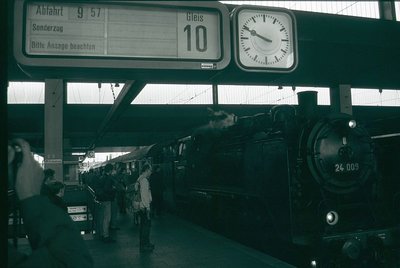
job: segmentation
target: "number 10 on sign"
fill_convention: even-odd
[[[178,13],[178,54],[178,58],[183,57],[205,59],[217,59],[221,57],[220,38],[219,16],[218,12],[211,12],[203,11],[201,12],[182,12]]]

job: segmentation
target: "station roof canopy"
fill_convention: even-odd
[[[73,68],[21,68],[17,63],[10,48],[8,55],[8,81],[42,81],[49,78],[58,78],[67,81],[92,82],[123,82],[127,85],[127,90],[117,98],[114,105],[64,105],[64,147],[66,151],[86,151],[94,147],[99,148],[122,147],[148,145],[158,142],[181,137],[190,134],[195,128],[208,122],[209,118],[208,108],[230,112],[240,116],[250,115],[268,111],[271,106],[261,105],[130,105],[131,101],[135,98],[147,83],[186,83],[209,84],[253,85],[311,86],[336,87],[341,83],[361,88],[381,88],[400,89],[399,65],[400,61],[400,22],[299,11],[293,11],[297,21],[299,62],[297,67],[292,73],[249,73],[238,68],[233,60],[222,70],[177,70],[125,69],[121,70]],[[44,105],[36,104],[22,105],[8,104],[8,127],[10,132],[28,139],[38,152],[43,152],[44,140]],[[353,114],[367,126],[372,135],[400,133],[400,109],[396,107],[353,107]],[[13,49],[13,5],[9,5],[8,47]],[[319,106],[321,114],[329,113],[329,107]],[[231,11],[234,5],[227,5]]]
[[[400,22],[396,21],[310,12],[293,10],[297,24],[297,35],[299,60],[297,68],[291,73],[270,73],[244,72],[239,69],[232,57],[227,67],[222,70],[172,70],[168,68],[159,70],[149,69],[122,69],[90,68],[48,68],[44,67],[22,68],[16,62],[11,49],[8,54],[8,68],[9,80],[13,81],[34,80],[42,80],[46,78],[61,78],[70,80],[89,81],[97,82],[115,80],[141,80],[147,83],[188,83],[247,84],[263,85],[270,84],[305,86],[333,86],[339,84],[349,84],[353,87],[364,88],[400,88],[400,77],[398,73],[398,64],[400,60]],[[13,38],[13,5],[9,5],[8,31],[9,29],[8,48],[14,47]],[[225,5],[231,10],[236,6],[233,5]]]

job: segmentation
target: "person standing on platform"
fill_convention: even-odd
[[[52,169],[49,168],[44,170],[44,178],[41,189],[41,194],[46,196],[47,194],[48,196],[49,192],[48,184],[53,182],[55,181],[54,174],[55,176],[55,171]]]
[[[158,165],[154,165],[154,170],[151,175],[150,178],[149,182],[152,195],[152,213],[154,217],[160,216],[162,209],[163,197],[163,193],[164,187],[163,178],[161,170],[161,167]]]
[[[98,236],[102,237],[103,229],[102,230],[103,216],[103,210],[102,205],[99,199],[102,185],[101,184],[101,179],[102,177],[100,168],[96,168],[98,169],[91,169],[92,171],[89,176],[88,181],[88,187],[90,188],[90,192],[95,195],[93,196],[94,208],[95,230],[95,231]]]
[[[144,164],[142,168],[142,172],[139,177],[135,185],[135,190],[140,196],[139,206],[140,228],[139,226],[140,232],[139,238],[140,240],[140,252],[152,252],[154,249],[154,245],[150,243],[150,232],[151,224],[150,211],[150,207],[152,199],[149,182],[149,178],[151,174],[151,166],[148,164]]]
[[[118,166],[116,177],[115,175],[116,196],[116,199],[120,214],[126,214],[126,204],[125,195],[127,186],[126,185],[127,174],[126,169],[123,168],[122,163]]]
[[[43,183],[45,183],[46,184],[51,182],[55,180],[54,177],[55,173],[56,172],[52,169],[49,168],[44,170],[44,177],[45,175]]]
[[[62,198],[64,196],[65,186],[62,182],[59,181],[55,181],[50,183],[47,185],[49,191],[48,193],[48,197],[52,203],[53,203],[62,209],[66,212],[68,212],[68,210],[67,206]]]
[[[101,225],[101,240],[106,243],[115,242],[115,240],[110,237],[109,231],[111,220],[111,204],[115,197],[115,189],[113,185],[113,181],[111,173],[112,173],[113,167],[111,164],[107,164],[104,169],[104,175],[100,179],[99,183],[96,190],[96,196],[97,200],[101,202],[101,220],[102,218]]]
[[[117,172],[115,168],[113,166],[113,169],[111,173],[112,181],[112,187],[114,190],[114,197],[112,201],[111,202],[111,217],[109,229],[112,230],[118,230],[121,228],[119,228],[117,223],[118,215],[118,209],[117,198],[116,198],[118,193],[117,184]]]
[[[44,268],[69,267],[82,268],[89,268],[93,267],[93,260],[80,234],[71,218],[61,209],[55,205],[46,197],[40,194],[42,183],[44,179],[44,175],[43,170],[35,160],[32,155],[29,144],[20,138],[12,141],[13,146],[8,145],[8,165],[9,205],[14,205],[17,201],[24,223],[24,228],[28,237],[32,251],[28,256],[9,244],[8,249],[7,267],[12,268],[33,268],[37,267]],[[21,149],[20,153],[15,149],[16,144]],[[21,154],[21,157],[16,157],[17,154]]]
[[[96,176],[93,170],[94,169],[91,169],[87,172],[85,181],[86,185],[92,188],[93,188],[93,185],[95,177]]]

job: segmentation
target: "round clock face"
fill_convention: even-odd
[[[297,43],[295,39],[295,29],[294,16],[287,10],[268,9],[260,7],[255,9],[242,7],[237,10],[234,21],[236,37],[235,40],[235,48],[236,60],[240,68],[247,70],[262,71],[291,71],[296,67],[297,61]]]

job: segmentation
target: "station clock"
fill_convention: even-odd
[[[246,71],[265,72],[291,72],[297,67],[297,44],[296,23],[294,14],[289,9],[258,6],[246,6],[237,7],[232,13],[233,19],[232,18],[234,37],[234,52],[236,64],[242,69]]]

